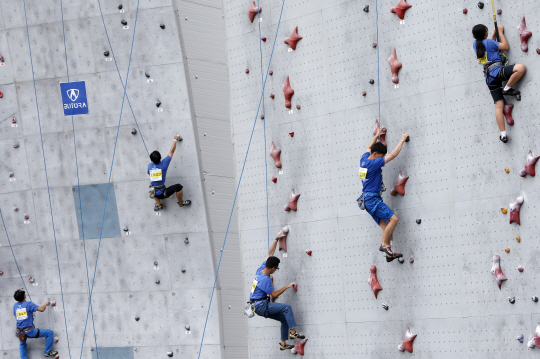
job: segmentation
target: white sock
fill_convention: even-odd
[[[504,91],[507,91],[511,89],[511,86],[510,88],[507,84],[504,88]]]
[[[501,136],[502,138],[506,137],[506,131],[501,131],[500,134],[501,132]]]

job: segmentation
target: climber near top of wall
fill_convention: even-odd
[[[496,118],[500,131],[500,140],[504,143],[508,143],[508,138],[505,130],[504,115],[504,105],[505,103],[503,95],[510,96],[519,96],[520,92],[512,88],[525,73],[526,69],[525,65],[519,64],[505,66],[498,51],[504,51],[509,50],[509,45],[504,33],[504,26],[498,25],[499,34],[501,39],[500,43],[496,41],[496,30],[493,31],[492,39],[488,39],[488,28],[484,25],[480,24],[475,26],[472,31],[475,40],[473,44],[473,48],[476,53],[478,63],[483,66],[484,70],[485,79],[494,101],[496,112]],[[506,86],[502,89],[503,81],[507,81]]]
[[[181,140],[180,136],[176,135],[167,157],[162,160],[161,155],[158,151],[153,151],[150,155],[151,162],[148,166],[148,172],[151,182],[149,194],[150,198],[154,198],[156,202],[154,209],[156,211],[162,210],[164,206],[161,202],[161,200],[169,197],[175,192],[180,207],[191,204],[191,200],[183,200],[183,186],[180,184],[176,184],[166,188],[165,184],[166,174],[176,148],[177,142]]]
[[[274,256],[278,241],[287,235],[280,231],[275,241],[270,248],[269,254],[266,259],[257,270],[255,278],[253,282],[250,298],[252,309],[257,315],[276,320],[281,322],[281,337],[280,350],[294,349],[294,345],[287,344],[285,340],[292,339],[303,339],[306,337],[295,330],[296,324],[293,312],[290,305],[271,302],[271,298],[276,299],[288,289],[292,287],[294,283],[290,283],[278,290],[275,290],[270,275],[274,274],[279,268],[280,259]]]
[[[21,359],[28,359],[27,348],[27,338],[37,338],[46,337],[46,343],[44,352],[46,357],[54,357],[59,353],[52,350],[54,337],[53,331],[48,329],[36,329],[33,322],[35,311],[44,312],[50,304],[48,301],[41,306],[38,306],[32,302],[26,301],[26,295],[24,290],[20,289],[15,292],[14,299],[18,302],[13,305],[13,313],[16,318],[17,324],[16,335],[20,340],[20,355]]]
[[[382,244],[378,250],[385,253],[387,262],[391,262],[394,260],[403,256],[401,253],[393,253],[390,243],[394,229],[398,222],[398,218],[394,212],[384,203],[381,196],[382,188],[382,167],[397,157],[401,150],[403,145],[407,141],[408,135],[403,133],[402,138],[393,151],[387,155],[387,147],[380,142],[377,142],[379,136],[378,132],[368,145],[365,153],[361,156],[359,174],[363,183],[363,191],[361,196],[358,200],[360,208],[365,209],[382,229]]]

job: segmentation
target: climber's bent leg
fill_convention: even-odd
[[[390,240],[392,236],[394,230],[399,220],[397,216],[392,211],[392,215],[390,218],[386,223],[386,227],[384,228],[382,236],[383,246],[386,247],[390,246]]]
[[[512,66],[509,66],[508,66],[504,68],[505,73],[505,77],[508,79],[507,84],[508,87],[513,87],[522,77],[525,74],[526,70],[526,66],[522,64],[516,64]],[[510,73],[510,69],[508,69],[508,74],[507,72],[507,68],[509,68],[513,67],[512,68]]]
[[[296,324],[293,312],[291,306],[287,304],[278,303],[274,303],[270,302],[268,305],[268,318],[270,318],[281,322],[281,341],[283,342],[289,339],[289,329],[294,329],[296,326]]]

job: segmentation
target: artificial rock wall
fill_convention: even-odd
[[[389,130],[386,138],[391,150],[405,132],[411,136],[398,158],[383,169],[387,191],[383,197],[401,219],[394,233],[394,249],[405,254],[405,264],[387,263],[379,250],[381,231],[368,214],[359,210],[355,201],[361,192],[361,183],[357,175],[359,160],[372,136],[374,124],[378,116],[376,25],[375,1],[319,1],[261,0],[262,56],[266,74],[283,3],[283,12],[265,91],[264,121],[256,116],[262,90],[258,19],[251,23],[247,13],[250,0],[224,0],[231,93],[231,114],[238,180],[254,124],[257,119],[237,204],[244,266],[244,288],[247,297],[255,271],[267,254],[266,179],[268,183],[270,242],[282,226],[290,225],[287,258],[279,251],[282,262],[274,280],[277,288],[295,280],[299,285],[298,292],[288,290],[279,300],[292,305],[300,330],[307,335],[306,356],[321,358],[394,358],[409,326],[415,334],[414,356],[420,358],[491,357],[536,358],[538,349],[528,349],[526,344],[540,319],[538,303],[531,302],[531,296],[539,295],[538,179],[518,176],[530,149],[540,155],[537,96],[540,76],[536,70],[539,26],[536,1],[496,2],[511,48],[508,54],[512,62],[524,63],[530,69],[517,87],[524,94],[521,103],[513,99],[515,126],[508,126],[509,144],[499,142],[493,103],[472,50],[471,28],[481,22],[492,28],[492,7],[477,8],[477,1],[407,1],[412,6],[401,20],[389,10],[400,1],[379,1],[379,34],[381,105],[381,122]],[[250,358],[288,357],[290,353],[278,351],[279,323],[258,317],[248,320]],[[509,224],[509,216],[500,212],[521,195],[526,199],[521,209],[521,225]],[[533,34],[527,53],[521,51],[517,28],[524,15]],[[490,272],[493,257],[498,252],[507,281],[499,288]],[[392,81],[388,59],[395,48],[403,67],[399,74],[399,88]],[[404,197],[389,195],[400,170],[409,177]],[[371,265],[376,265],[382,289],[376,300],[367,282]],[[292,99],[292,113],[286,108],[282,87],[288,76],[295,93]],[[283,41],[297,26],[302,39],[294,52]],[[297,212],[284,210],[292,188],[300,195]],[[272,140],[281,151],[282,175],[269,154]],[[521,333],[526,337],[523,345],[515,338]],[[266,150],[264,142],[264,123],[266,128]],[[515,305],[506,298],[515,296]],[[265,176],[265,159],[269,165]]]

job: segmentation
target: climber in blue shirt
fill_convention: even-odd
[[[274,288],[271,275],[275,273],[279,268],[280,259],[274,256],[277,244],[280,239],[286,236],[281,230],[270,249],[269,254],[266,259],[257,270],[255,278],[253,282],[250,297],[250,302],[254,311],[257,315],[276,320],[281,322],[281,335],[280,350],[286,350],[294,348],[294,345],[287,344],[285,340],[292,339],[303,339],[306,337],[295,330],[296,324],[293,312],[291,306],[287,304],[283,304],[272,302],[288,289],[292,287],[294,283],[290,283],[278,290]]]
[[[382,167],[397,157],[401,150],[403,145],[407,141],[408,135],[404,133],[399,143],[391,153],[387,155],[387,147],[378,141],[379,133],[377,133],[368,146],[367,151],[361,156],[359,175],[363,182],[363,191],[358,203],[362,200],[365,209],[382,229],[382,244],[378,250],[385,253],[387,262],[392,262],[394,259],[402,257],[402,253],[394,253],[391,248],[390,242],[394,229],[398,222],[398,218],[394,212],[384,203],[381,196],[382,188]]]
[[[177,142],[181,140],[179,135],[176,135],[172,146],[167,156],[162,161],[161,154],[157,151],[153,151],[150,155],[151,162],[148,166],[148,173],[150,176],[151,185],[150,186],[150,197],[155,199],[156,203],[154,209],[156,211],[162,210],[164,206],[161,202],[161,200],[169,197],[175,193],[180,207],[191,204],[191,200],[183,200],[183,186],[180,184],[176,184],[169,187],[165,187],[166,174],[176,148]]]
[[[26,301],[26,295],[23,289],[15,291],[14,298],[17,302],[13,305],[13,313],[17,321],[16,328],[16,335],[20,340],[20,353],[21,359],[28,359],[27,348],[27,338],[37,338],[46,337],[46,343],[44,352],[46,357],[54,357],[59,353],[53,350],[54,331],[47,329],[36,329],[33,322],[35,311],[44,312],[50,304],[48,301],[41,306],[38,306],[32,302]]]
[[[500,139],[503,143],[507,143],[508,139],[505,128],[504,113],[504,109],[505,101],[503,96],[519,96],[520,92],[512,88],[521,78],[526,73],[526,67],[522,64],[517,64],[505,66],[499,52],[509,50],[509,45],[504,33],[504,27],[498,24],[498,30],[501,41],[500,43],[496,41],[496,31],[493,32],[492,39],[488,39],[488,28],[484,25],[480,24],[475,26],[472,31],[475,40],[473,44],[473,48],[477,56],[478,63],[483,66],[486,83],[490,91],[495,104],[497,122],[500,132]],[[507,81],[506,86],[502,89],[503,81]]]

